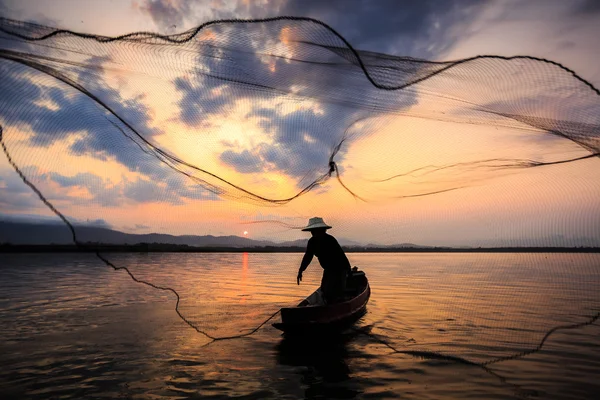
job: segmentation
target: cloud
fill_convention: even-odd
[[[488,1],[464,0],[460,1],[454,0],[447,1],[427,0],[415,2],[399,2],[395,0],[366,1],[360,0],[355,1],[337,0],[323,2],[318,0],[287,1],[280,11],[281,15],[307,16],[321,20],[330,25],[346,38],[356,49],[425,58],[433,56],[437,50],[431,45],[443,37],[446,42],[445,32],[458,20],[469,18],[487,5]]]
[[[89,173],[78,173],[72,176],[66,176],[53,172],[41,174],[40,178],[48,180],[58,184],[61,188],[85,188],[91,196],[90,200],[74,197],[69,198],[73,203],[81,205],[98,204],[105,207],[123,206],[129,204],[136,204],[158,202],[168,203],[172,205],[184,205],[183,198],[202,200],[214,200],[218,198],[199,186],[191,187],[186,186],[183,179],[171,177],[163,181],[156,181],[145,178],[138,178],[131,180],[125,178],[120,182],[115,184],[97,175]]]
[[[277,15],[279,7],[283,4],[285,0],[214,0],[210,2],[194,2],[183,0],[139,0],[133,2],[133,8],[138,10],[142,13],[150,16],[154,23],[164,32],[182,31],[205,21],[217,19],[250,18],[262,18]]]
[[[263,24],[241,25],[219,25],[214,27],[215,37],[204,39],[199,36],[197,43],[190,44],[196,52],[195,65],[188,74],[173,80],[173,87],[182,95],[178,104],[180,121],[189,126],[211,127],[209,121],[228,119],[240,104],[252,110],[243,117],[248,121],[255,121],[268,138],[248,146],[234,148],[227,143],[220,156],[220,161],[241,173],[274,172],[283,173],[295,179],[302,177],[300,186],[329,170],[329,159],[337,150],[336,163],[342,161],[350,143],[335,150],[345,136],[345,131],[356,119],[388,112],[399,112],[416,103],[415,91],[389,92],[385,93],[370,82],[356,63],[345,52],[344,43],[320,25],[309,22],[277,21]],[[384,66],[378,65],[377,55],[364,53],[369,71],[381,84],[400,84],[416,71],[397,72],[391,81],[383,81],[386,72],[403,60],[389,55]]]
[[[94,100],[75,90],[64,86],[46,86],[41,83],[49,78],[45,75],[9,61],[2,60],[0,64],[0,116],[8,126],[26,125],[34,132],[29,142],[36,146],[46,146],[58,140],[62,140],[73,134],[84,132],[88,134],[82,140],[87,142],[84,147],[80,142],[74,143],[73,148],[77,154],[82,154],[85,150],[106,152],[108,143],[97,142],[96,138],[114,134],[115,128],[107,119],[108,115]],[[82,70],[75,73],[74,80],[83,83],[86,89],[110,106],[114,112],[139,129],[147,137],[159,134],[160,130],[152,127],[148,107],[141,103],[138,98],[130,99],[123,98],[116,90],[111,89],[99,76],[102,72],[102,60],[93,57],[88,60],[90,71]]]
[[[294,111],[284,115],[279,114],[275,109],[257,109],[248,114],[249,117],[261,116],[259,124],[268,135],[270,140],[259,142],[249,148],[242,149],[229,147],[221,153],[220,161],[241,173],[274,172],[287,175],[295,180],[298,186],[302,187],[329,170],[329,161],[332,154],[336,152],[334,159],[342,172],[341,164],[350,146],[342,146],[339,150],[335,147],[341,142],[345,134],[343,127],[348,126],[357,113],[342,109],[335,106],[325,106],[325,112],[318,113],[311,109]]]
[[[35,193],[25,184],[17,174],[12,171],[7,170],[0,173],[0,200],[1,210],[9,212],[11,211],[16,212],[31,211],[36,209],[45,208],[45,206]],[[44,196],[52,201],[66,201],[72,204],[85,204],[85,200],[71,197],[63,190],[58,187],[51,184],[54,180],[55,174],[42,172],[41,168],[31,165],[27,166],[21,166],[21,171],[40,189]],[[64,179],[65,187],[73,187],[78,185],[71,181]]]
[[[0,175],[0,209],[6,212],[21,212],[38,208],[44,205],[33,193],[30,188],[26,186],[16,174],[15,174],[8,171]]]
[[[7,214],[0,212],[0,221],[9,222],[35,223],[58,224],[63,224],[63,221],[54,215],[46,216],[48,215],[31,214],[23,213],[11,214]]]
[[[195,3],[182,0],[148,0],[135,2],[135,7],[141,12],[150,16],[154,22],[162,31],[173,32],[180,32],[211,20],[237,18],[242,19],[284,16],[312,17],[330,25],[346,38],[357,48],[372,51],[421,57],[431,57],[442,47],[450,46],[456,37],[449,38],[447,32],[456,21],[469,20],[482,11],[491,1],[473,0],[451,0],[447,1],[427,0],[416,2],[399,2],[395,0],[380,0],[376,1],[358,0],[306,0],[252,1],[238,0]]]
[[[219,48],[199,43],[196,64],[191,77],[181,76],[173,80],[173,88],[182,95],[178,103],[180,121],[189,126],[206,124],[210,117],[226,117],[229,109],[237,102],[252,99],[253,112],[247,113],[249,118],[257,117],[261,119],[260,125],[272,138],[249,148],[225,149],[220,160],[239,171],[254,172],[269,170],[282,172],[294,178],[320,175],[329,168],[328,161],[351,119],[355,117],[355,110],[343,107],[363,107],[368,112],[381,107],[398,107],[393,102],[381,101],[373,89],[363,76],[358,76],[358,83],[334,70],[327,74],[319,74],[318,62],[342,62],[351,65],[337,54],[326,49],[315,52],[317,64],[290,63],[268,55],[271,50],[280,51],[280,34],[288,23],[254,25],[249,28],[229,25],[217,27]],[[142,173],[146,177],[129,183],[122,190],[123,197],[136,201],[145,201],[164,194],[157,183],[177,174],[150,153],[154,152],[122,123],[85,95],[70,89],[39,84],[39,74],[7,62],[1,62],[6,78],[0,84],[6,91],[0,97],[0,114],[9,126],[28,126],[33,133],[29,144],[36,146],[48,146],[57,141],[73,140],[70,149],[72,154],[89,156],[106,161],[113,159],[135,172]],[[125,98],[102,78],[105,65],[113,61],[106,57],[93,57],[84,60],[80,66],[65,66],[64,72],[113,109],[115,113],[132,125],[148,140],[162,132],[151,124],[151,110],[138,98]],[[109,194],[97,199],[103,205],[114,205],[116,187],[85,180],[92,177],[76,175],[79,187],[84,187],[94,196],[99,196],[100,187]],[[289,104],[316,98],[320,111],[302,109],[282,114],[264,107],[263,102],[276,101]],[[206,191],[192,190],[181,183],[175,188],[182,192],[159,197],[180,205],[178,198],[213,198]],[[352,103],[342,89],[347,85],[363,87],[366,101]],[[340,161],[347,148],[343,147],[336,160]],[[66,185],[67,181],[60,179],[59,184]]]
[[[584,15],[588,16],[591,14],[596,14],[600,13],[600,3],[596,0],[584,0],[579,2],[574,2],[571,7],[573,8],[573,13],[577,15]]]
[[[259,155],[250,153],[251,151],[245,150],[238,152],[231,150],[226,150],[221,154],[220,158],[222,162],[233,167],[237,171],[243,173],[254,173],[263,171],[264,167],[263,159]]]
[[[596,38],[600,36],[600,25],[598,21],[598,1],[574,1],[566,2],[557,0],[541,1],[526,1],[512,0],[491,2],[484,10],[471,18],[457,21],[448,32],[449,36],[457,38],[438,56],[447,59],[463,58],[481,54],[495,54],[507,56],[520,55],[527,55],[545,58],[561,63],[574,70],[583,77],[596,83],[600,82],[600,69],[598,62],[597,42]]]
[[[312,109],[295,111],[282,116],[272,109],[257,109],[249,115],[262,117],[260,124],[271,137],[272,143],[261,142],[252,148],[239,151],[228,149],[221,154],[221,161],[233,167],[239,172],[248,173],[276,171],[295,178],[304,177],[308,179],[313,178],[327,170],[329,159],[337,143],[341,140],[343,132],[337,132],[331,129],[334,122],[341,122],[349,117],[337,111],[333,107],[328,109],[328,113],[317,113]],[[346,150],[345,147],[336,159],[340,160]],[[310,178],[306,176],[307,172],[314,170]]]
[[[65,223],[55,215],[48,216],[35,214],[18,213],[14,214],[8,214],[0,213],[0,221],[5,222],[11,222],[31,224],[57,224],[62,225]],[[84,220],[73,217],[68,217],[68,219],[74,226],[87,226],[100,227],[110,229],[111,225],[104,219],[94,219],[92,220],[88,219]]]
[[[237,100],[252,99],[253,110],[246,117],[260,119],[260,127],[271,136],[271,140],[259,142],[249,147],[225,148],[220,155],[220,161],[243,173],[278,171],[296,179],[302,177],[307,180],[328,170],[329,158],[351,122],[363,116],[381,111],[397,111],[415,104],[415,92],[383,96],[342,53],[307,43],[299,50],[301,62],[289,61],[293,54],[285,54],[281,47],[283,33],[289,34],[291,40],[319,41],[319,33],[332,37],[331,33],[305,22],[303,28],[310,26],[309,33],[294,29],[294,23],[284,22],[252,25],[217,25],[210,28],[218,37],[194,44],[197,53],[196,67],[189,75],[175,79],[172,84],[181,95],[179,106],[179,120],[190,127],[210,127],[207,121],[214,117],[227,118]],[[378,51],[388,50],[397,44],[400,37],[428,37],[432,24],[442,33],[451,10],[470,8],[481,2],[461,2],[459,7],[453,2],[437,2],[427,1],[400,7],[396,1],[368,2],[337,2],[331,4],[315,1],[298,2],[290,1],[250,8],[242,6],[242,2],[230,2],[222,8],[196,7],[187,2],[171,1],[150,1],[137,4],[141,10],[148,13],[159,26],[199,24],[207,20],[222,18],[256,18],[278,15],[310,16],[331,24],[354,45]],[[273,107],[282,108],[294,101],[317,100],[322,113],[299,109],[282,115],[265,107],[261,99],[281,102]],[[341,162],[350,143],[340,149],[335,162]],[[348,94],[361,92],[361,99]],[[341,9],[350,11],[343,12],[341,18],[336,12]],[[334,41],[331,46],[345,46]],[[371,72],[378,73],[373,65]]]
[[[31,189],[25,184],[22,181],[16,174],[10,172],[6,172],[6,173],[0,176],[0,184],[3,193],[11,193],[16,194],[31,193]]]
[[[190,2],[186,1],[166,0],[148,0],[134,3],[139,9],[141,11],[150,15],[156,24],[163,27],[172,27],[183,26],[183,21],[190,12]]]
[[[171,204],[182,204],[177,197],[166,196],[164,187],[160,186],[149,180],[143,179],[138,179],[131,182],[126,182],[123,189],[123,193],[126,198],[131,199],[137,202],[142,203],[154,200],[155,201],[159,201],[170,200]]]
[[[236,98],[228,89],[227,85],[220,84],[212,79],[202,78],[200,75],[194,84],[188,79],[180,77],[175,79],[174,84],[177,91],[182,93],[182,97],[178,104],[180,111],[179,120],[188,126],[196,127],[206,122],[205,118],[211,115],[215,115],[221,113],[226,106],[232,104]]]
[[[92,220],[88,219],[84,220],[80,220],[71,217],[70,219],[75,226],[88,226],[95,227],[99,228],[112,229],[112,225],[109,224],[106,220],[102,219],[94,219]]]
[[[279,95],[318,99],[330,117],[313,115],[306,121],[272,115],[270,121],[263,120],[262,127],[278,125],[279,129],[269,129],[274,135],[274,144],[261,143],[251,148],[225,149],[220,157],[221,161],[241,172],[253,173],[275,167],[294,177],[303,175],[307,169],[326,168],[332,144],[327,149],[318,139],[327,137],[340,140],[345,123],[360,117],[352,110],[342,111],[337,105],[382,111],[408,107],[416,102],[415,94],[393,101],[390,96],[382,96],[361,76],[365,86],[352,81],[342,69],[337,72],[333,69],[328,73],[309,64],[313,61],[320,63],[342,63],[350,67],[348,60],[325,49],[321,51],[316,47],[306,46],[310,53],[303,53],[305,63],[293,63],[267,55],[274,51],[274,44],[281,42],[279,29],[290,23],[235,26],[213,26],[219,37],[209,46],[202,45],[198,47],[197,67],[194,78],[177,78],[173,83],[182,96],[178,103],[180,121],[189,126],[203,126],[210,117],[219,116],[225,117],[235,101],[262,93],[265,99]],[[445,40],[437,46],[431,47],[431,38],[443,38],[444,34],[457,19],[468,18],[484,5],[479,1],[426,1],[399,5],[397,1],[366,2],[362,1],[284,1],[274,4],[245,7],[246,2],[230,2],[217,8],[206,6],[196,8],[187,2],[159,0],[139,3],[140,8],[151,15],[155,22],[163,27],[173,22],[179,25],[186,21],[188,28],[214,18],[257,18],[280,15],[306,16],[322,20],[335,28],[356,47],[376,51],[388,51],[425,57],[450,46],[453,42]],[[362,90],[361,100],[354,99],[345,88]],[[261,105],[256,105],[255,113],[249,113],[246,117],[260,116]],[[306,137],[317,139],[311,144]],[[324,132],[323,126],[328,126],[328,132]],[[231,85],[225,84],[232,80],[236,82]],[[291,131],[304,131],[297,135]]]
[[[48,174],[50,175],[51,179],[63,187],[82,187],[91,188],[96,187],[102,184],[103,180],[99,176],[89,173],[79,173],[71,177],[64,176],[57,173],[52,172]]]
[[[70,177],[51,172],[41,177],[38,170],[26,169],[31,176],[51,180],[65,188],[78,187],[87,189],[97,203],[106,206],[116,206],[120,200],[127,199],[138,202],[153,201],[165,201],[175,204],[182,204],[180,198],[211,199],[216,198],[202,188],[188,188],[183,182],[172,177],[176,172],[152,155],[143,152],[151,150],[118,120],[87,96],[68,87],[47,86],[47,76],[9,61],[0,60],[0,121],[4,126],[5,139],[10,147],[11,127],[28,128],[31,134],[28,140],[28,146],[46,147],[56,142],[73,140],[69,148],[71,154],[78,156],[90,156],[104,161],[115,160],[132,171],[140,173],[146,177],[117,186],[92,173],[77,173]],[[132,125],[148,140],[162,132],[151,125],[151,110],[141,102],[141,97],[125,98],[101,79],[105,59],[90,58],[88,65],[80,70],[62,71],[69,73],[88,90],[108,105],[122,118]],[[169,194],[158,186],[171,177]],[[22,202],[21,206],[32,206],[35,202]],[[17,194],[11,192],[11,203]],[[159,200],[151,195],[160,195]],[[74,173],[78,167],[73,164]],[[14,186],[26,191],[22,186]],[[11,180],[9,190],[13,188]]]
[[[6,0],[0,0],[0,16],[7,18],[16,19],[48,26],[57,26],[59,25],[56,19],[50,18],[42,12],[36,7],[32,10],[24,10],[22,2]]]
[[[217,38],[190,43],[188,49],[195,63],[185,76],[174,77],[172,89],[181,96],[177,102],[179,120],[187,126],[204,126],[214,119],[226,119],[239,102],[249,102],[251,110],[245,117],[256,120],[266,136],[236,148],[223,148],[219,160],[242,173],[280,172],[295,179],[321,175],[329,169],[328,160],[345,136],[344,130],[359,118],[400,112],[418,101],[417,93],[410,90],[383,92],[369,82],[341,41],[325,34],[324,28],[309,23],[299,24],[281,21],[267,24],[245,25],[224,25],[210,28]],[[23,89],[31,99],[22,99],[24,107],[6,105],[15,123],[28,124],[34,132],[33,144],[41,146],[78,134],[70,150],[77,155],[89,155],[104,160],[114,159],[145,177],[130,182],[123,188],[125,197],[137,201],[165,195],[159,184],[177,174],[150,155],[144,155],[134,142],[119,132],[115,124],[136,139],[123,124],[101,110],[88,97],[49,87],[21,85],[6,81],[14,88]],[[410,54],[436,54],[455,43],[459,35],[449,27],[470,15],[480,15],[482,6],[469,1],[437,2],[428,1],[399,7],[397,1],[355,2],[340,17],[332,12],[343,3],[306,2],[280,3],[282,13],[311,16],[329,22],[354,45],[372,50],[406,49]],[[110,89],[102,77],[107,58],[86,59],[84,68],[69,67],[68,72],[109,105],[149,139],[161,132],[152,125],[151,111],[140,98],[124,98],[120,92]],[[399,57],[361,52],[372,78],[381,84],[394,85],[418,74],[418,68],[412,68]],[[186,2],[150,1],[139,5],[159,21],[184,21],[198,9]],[[352,143],[347,140],[336,155],[338,165],[344,158]],[[187,186],[179,184],[180,196],[193,198],[202,194],[187,191]],[[30,109],[29,118],[20,115],[22,109]],[[176,196],[171,194],[170,201],[178,203]],[[72,110],[77,110],[78,118],[73,118]],[[232,12],[228,5],[222,12]],[[314,104],[308,106],[301,105],[309,101]]]
[[[82,173],[78,173],[72,176],[65,176],[52,171],[43,176],[50,181],[57,183],[62,188],[82,188],[87,190],[92,197],[91,199],[84,199],[72,196],[70,199],[74,204],[85,205],[90,203],[97,204],[107,207],[114,207],[122,204],[121,192],[121,188],[117,185],[112,184],[109,180],[101,178],[100,176],[88,172]]]

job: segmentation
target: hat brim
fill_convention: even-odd
[[[315,225],[310,225],[302,229],[302,231],[309,231],[311,230],[324,228],[327,229],[331,229],[332,227],[325,224],[317,224]]]

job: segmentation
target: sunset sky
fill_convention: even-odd
[[[535,159],[548,162],[585,156],[589,151],[572,142],[517,123],[456,114],[455,99],[474,100],[472,87],[483,87],[482,93],[510,103],[521,96],[524,111],[566,120],[572,114],[591,115],[592,131],[600,132],[598,99],[577,109],[578,96],[561,96],[549,89],[572,81],[531,83],[527,100],[517,91],[501,94],[505,71],[496,72],[492,63],[484,75],[448,75],[456,85],[448,85],[445,78],[433,79],[400,94],[377,91],[359,74],[315,76],[313,94],[290,78],[288,94],[255,95],[251,89],[215,83],[193,71],[210,73],[221,64],[197,66],[183,51],[148,57],[151,50],[124,46],[93,62],[99,69],[81,72],[77,77],[139,129],[151,143],[185,161],[266,198],[285,198],[297,192],[306,182],[328,171],[328,158],[347,127],[350,137],[335,158],[345,184],[363,200],[353,197],[334,179],[283,206],[247,200],[237,188],[220,197],[185,176],[167,172],[120,135],[89,103],[51,79],[5,60],[0,61],[0,120],[15,161],[59,210],[75,221],[95,223],[126,232],[149,233],[236,235],[257,239],[290,240],[307,237],[295,227],[304,226],[311,216],[322,216],[333,228],[332,235],[362,243],[444,245],[600,245],[600,158],[526,169],[454,168],[376,183],[393,175],[428,166],[500,158]],[[361,51],[444,61],[483,55],[526,55],[557,61],[600,88],[600,1],[285,1],[219,1],[189,2],[181,0],[85,1],[0,1],[1,16],[75,31],[110,36],[139,31],[178,34],[213,19],[273,17],[282,15],[311,17],[327,23]],[[24,183],[1,154],[0,159],[0,218],[57,219]],[[248,47],[255,46],[256,55],[235,61],[256,79],[270,78],[279,83],[293,64],[260,54],[261,47],[248,38]],[[301,57],[301,46],[293,42],[303,34],[293,24],[277,26],[277,43],[266,43],[284,57]],[[348,113],[345,101],[359,101],[402,112],[353,122],[368,113]],[[220,43],[219,29],[202,31],[200,41]],[[361,95],[356,100],[344,93],[346,87]],[[134,64],[145,57],[153,61],[148,66]],[[88,50],[101,54],[99,45]],[[221,182],[207,176],[210,185]],[[57,140],[54,132],[67,132]]]

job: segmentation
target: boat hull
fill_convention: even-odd
[[[306,305],[312,297],[316,297],[314,293],[296,307],[280,309],[282,322],[271,324],[276,328],[287,334],[301,334],[334,332],[344,328],[350,325],[358,319],[365,313],[367,304],[370,297],[370,287],[367,279],[363,272],[353,271],[351,276],[348,281],[348,285],[351,286],[351,291],[348,295],[346,300],[337,303],[326,305]]]

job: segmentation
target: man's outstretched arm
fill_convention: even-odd
[[[308,267],[313,258],[313,253],[307,247],[307,251],[303,257],[300,268],[298,272],[297,280],[298,286],[302,280],[302,274],[304,270]]]

